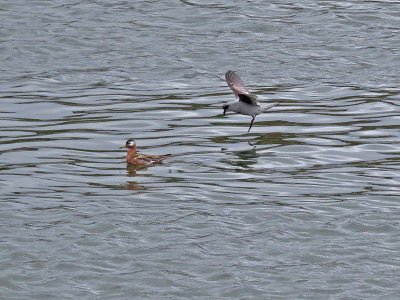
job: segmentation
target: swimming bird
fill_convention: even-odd
[[[167,158],[171,156],[170,154],[166,155],[152,155],[142,154],[138,153],[135,141],[134,139],[128,139],[125,145],[120,147],[120,149],[125,148],[127,148],[126,162],[131,165],[145,166],[149,165],[158,164],[160,163]]]
[[[247,115],[251,116],[252,118],[248,131],[249,132],[252,127],[254,121],[256,116],[265,111],[278,104],[277,103],[273,103],[267,106],[262,107],[258,101],[257,97],[253,94],[251,94],[244,84],[240,77],[233,71],[230,70],[226,72],[225,77],[226,81],[231,89],[239,100],[226,103],[222,107],[224,111],[223,113],[224,115],[228,112],[232,111],[240,114]]]

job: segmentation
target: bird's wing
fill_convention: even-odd
[[[251,95],[250,94],[250,93],[246,87],[245,87],[243,82],[239,76],[233,71],[229,70],[230,71],[227,71],[225,75],[226,81],[234,93],[237,98],[239,94]]]
[[[234,93],[237,98],[239,98],[239,101],[255,105],[259,105],[258,101],[256,96],[251,94],[244,84],[240,77],[233,71],[229,70],[230,71],[227,71],[225,75],[226,81],[231,89]]]

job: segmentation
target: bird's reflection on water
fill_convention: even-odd
[[[249,168],[256,164],[257,164],[259,155],[256,150],[256,146],[253,146],[253,148],[248,150],[238,151],[234,152],[234,153],[238,158],[237,160],[231,161],[231,165],[238,166],[244,168]]]
[[[140,176],[140,172],[139,174],[138,171],[144,171],[148,169],[146,166],[131,165],[127,164],[126,169],[127,173],[125,174],[129,177],[133,177]],[[146,190],[147,188],[145,186],[141,185],[136,181],[127,181],[125,185],[126,190]]]

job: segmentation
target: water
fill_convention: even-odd
[[[187,298],[302,299],[398,299],[400,292],[399,178],[400,16],[397,1],[273,1],[107,1],[93,2],[71,1],[4,1],[0,5],[1,29],[0,95],[1,99],[0,178],[1,203],[0,218],[1,261],[0,294],[3,299],[129,299],[136,298],[169,299]],[[251,132],[247,133],[250,117],[236,115],[222,116],[222,104],[234,98],[222,78],[227,69],[234,69],[263,102],[276,101],[280,105],[257,117]],[[142,152],[154,154],[174,154],[165,164],[144,169],[127,168],[124,161],[125,153],[117,148],[133,136]]]

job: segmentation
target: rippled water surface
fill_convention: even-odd
[[[400,274],[400,183],[400,113],[400,9],[397,1],[196,1],[3,1],[0,5],[1,28],[0,97],[0,185],[1,199],[0,222],[1,259],[0,294],[3,299],[123,299],[141,298],[164,299],[192,298],[295,299],[398,299]],[[235,70],[264,103],[277,102],[278,106],[257,117],[251,132],[247,133],[250,117],[234,114],[223,117],[221,105],[235,98],[222,78],[228,69]],[[117,148],[132,136],[143,153],[174,155],[162,165],[141,169],[125,166],[125,152]]]

